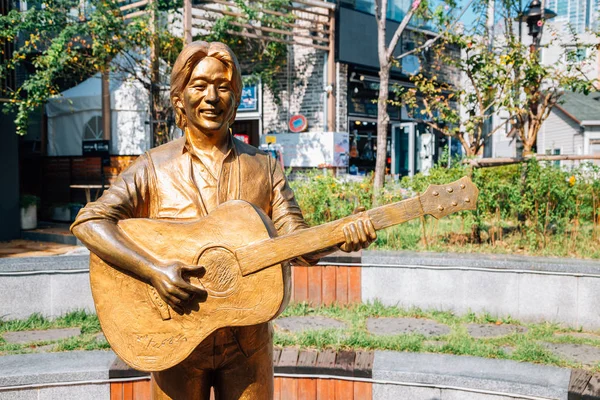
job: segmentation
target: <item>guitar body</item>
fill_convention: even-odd
[[[180,261],[189,265],[200,265],[206,267],[206,273],[200,279],[192,274],[187,277],[191,284],[207,289],[208,296],[204,302],[194,298],[185,308],[186,312],[181,316],[166,305],[153,287],[127,272],[109,264],[92,254],[90,264],[91,287],[98,317],[105,335],[113,350],[126,362],[134,368],[145,371],[160,371],[180,363],[211,333],[222,327],[248,326],[270,321],[282,312],[289,300],[290,271],[288,266],[281,264],[243,276],[235,254],[236,250],[251,243],[275,237],[277,233],[270,219],[263,211],[244,201],[237,200],[224,203],[204,218],[191,222],[179,222],[151,219],[127,219],[117,223],[122,231],[147,252],[163,262]]]

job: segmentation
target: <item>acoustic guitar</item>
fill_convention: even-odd
[[[353,221],[369,218],[377,231],[427,214],[440,218],[454,212],[475,209],[478,191],[468,177],[446,185],[432,185],[419,196],[352,215],[339,220],[278,237],[272,222],[264,212],[251,204],[240,200],[226,202],[202,219],[189,222],[177,222],[153,219],[128,219],[119,221],[118,225],[123,232],[149,253],[164,262],[177,260],[190,265],[203,265],[206,269],[205,275],[200,278],[191,273],[184,277],[192,284],[205,289],[209,295],[202,301],[191,301],[182,315],[167,307],[153,287],[125,271],[107,263],[92,254],[90,258],[90,275],[92,292],[98,316],[105,335],[113,350],[130,366],[142,371],[160,371],[173,366],[184,360],[206,337],[219,328],[254,325],[272,320],[280,314],[287,305],[290,288],[290,270],[286,261],[310,253],[326,249],[345,242],[343,227]]]

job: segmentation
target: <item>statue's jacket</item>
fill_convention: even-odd
[[[199,162],[183,137],[153,149],[140,156],[122,173],[97,201],[90,203],[81,210],[71,228],[86,221],[102,219],[115,222],[129,218],[152,218],[174,220],[192,220],[201,218],[210,212],[202,198],[215,195],[217,204],[236,199],[244,200],[262,209],[272,220],[280,236],[306,227],[302,214],[287,183],[281,166],[269,155],[230,136],[230,150],[221,166],[215,193],[202,193],[194,181],[193,163]],[[260,325],[235,329],[236,339],[245,354],[249,355],[269,341],[272,334],[270,324]]]

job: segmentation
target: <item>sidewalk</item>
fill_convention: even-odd
[[[0,242],[0,258],[12,258],[35,257],[51,256],[68,254],[81,248],[80,246],[58,243],[27,240],[22,239],[8,242]]]

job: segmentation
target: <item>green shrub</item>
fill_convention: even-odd
[[[503,240],[505,233],[513,235],[510,246],[514,250],[526,249],[540,255],[558,255],[583,254],[594,257],[600,255],[583,249],[600,237],[600,168],[592,164],[586,164],[570,169],[561,168],[550,162],[531,160],[525,165],[520,164],[472,170],[456,161],[450,169],[439,165],[431,169],[428,175],[418,174],[412,177],[404,177],[400,182],[388,182],[382,192],[377,195],[379,204],[387,204],[424,192],[429,184],[442,184],[454,181],[469,174],[480,191],[476,212],[467,211],[453,215],[438,231],[437,224],[431,225],[417,221],[380,232],[376,245],[383,248],[398,249],[413,249],[428,248],[442,250],[439,246],[462,246],[461,251],[468,251],[467,243],[489,241],[495,249],[496,240]],[[315,225],[332,221],[348,215],[359,205],[371,209],[372,197],[372,182],[369,176],[360,182],[344,182],[332,176],[316,171],[299,175],[298,179],[291,183],[308,224]],[[548,246],[550,250],[536,252]],[[423,239],[423,235],[432,237]]]
[[[21,196],[20,201],[20,207],[25,209],[33,205],[39,205],[40,200],[39,197],[32,195],[26,194]]]
[[[297,175],[295,180],[289,183],[302,210],[305,219],[309,225],[318,225],[350,215],[357,206],[371,207],[372,184],[366,179],[361,182],[343,182],[330,175],[325,175],[316,170]]]

